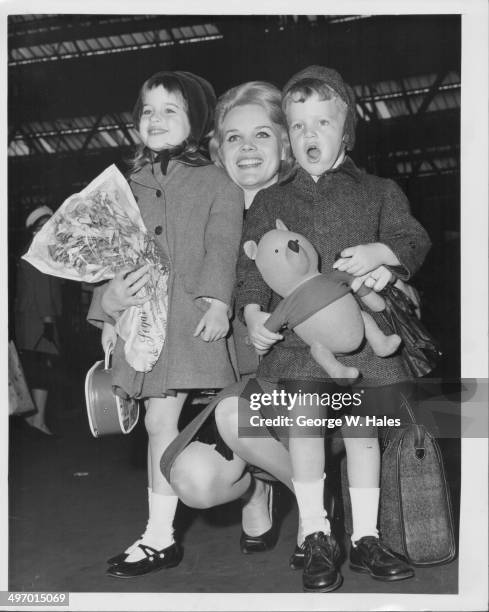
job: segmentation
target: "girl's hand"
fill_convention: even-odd
[[[248,304],[244,310],[244,315],[248,331],[248,335],[251,342],[259,354],[264,354],[278,341],[284,338],[282,335],[271,331],[266,328],[264,324],[270,316],[270,313],[267,313],[260,310],[258,305],[254,304]]]
[[[127,270],[121,270],[107,285],[101,299],[101,306],[106,313],[114,318],[118,318],[121,312],[132,306],[144,304],[149,299],[148,295],[140,297],[136,297],[137,292],[149,282],[149,265],[145,265],[133,271]]]
[[[114,326],[107,322],[103,322],[103,328],[102,332],[101,341],[104,352],[108,352],[109,348],[114,348],[116,343],[117,338],[117,334]]]
[[[389,283],[394,281],[394,275],[389,269],[384,266],[380,266],[371,272],[367,274],[357,277],[352,281],[351,286],[352,291],[357,292],[358,290],[363,284],[367,287],[372,289],[376,292],[379,292],[386,287]]]
[[[209,308],[199,322],[194,332],[194,337],[200,336],[203,341],[210,342],[215,341],[225,337],[229,330],[228,307],[224,302],[216,299],[212,299]]]
[[[333,264],[333,268],[358,276],[366,275],[382,265],[399,265],[399,261],[390,248],[381,243],[369,243],[371,244],[360,245],[345,249],[340,253],[341,257]]]

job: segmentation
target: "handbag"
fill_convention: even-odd
[[[415,566],[426,566],[447,563],[454,559],[456,550],[451,501],[440,448],[436,440],[424,426],[416,423],[413,412],[404,395],[401,402],[409,415],[410,423],[404,426],[388,428],[382,440],[381,483],[379,527],[382,542],[395,553]]]
[[[105,353],[105,359],[97,362],[88,370],[85,381],[85,394],[87,414],[91,432],[94,437],[98,437],[115,434],[128,434],[135,428],[139,418],[139,402],[134,399],[123,399],[114,394],[112,386],[112,375],[110,365],[110,358],[112,351],[112,346]]]
[[[386,308],[380,314],[396,334],[400,336],[403,342],[400,354],[404,363],[413,377],[422,377],[432,371],[436,366],[442,354],[439,344],[420,321],[416,314],[416,305],[404,292],[392,285],[388,285],[381,293],[386,303]]]
[[[25,377],[24,373],[14,342],[10,340],[8,350],[8,378],[9,400],[9,415],[15,416],[36,411]]]

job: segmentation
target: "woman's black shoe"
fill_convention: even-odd
[[[289,560],[289,564],[290,568],[296,570],[303,569],[304,565],[305,547],[305,542],[301,546],[297,545]]]
[[[157,571],[177,566],[181,561],[183,557],[183,551],[181,547],[178,543],[173,543],[172,545],[159,551],[149,546],[142,544],[137,545],[144,553],[146,557],[140,561],[132,562],[123,561],[116,565],[112,565],[107,571],[107,575],[118,578],[130,578],[145,575]]]
[[[272,484],[269,484],[270,488],[269,495],[269,504],[268,502],[269,513],[272,524],[269,530],[258,536],[251,536],[247,534],[242,529],[240,540],[240,549],[243,554],[250,554],[264,552],[273,548],[278,540],[278,522],[275,515],[274,492],[274,488]]]

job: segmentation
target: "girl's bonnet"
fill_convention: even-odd
[[[181,89],[187,103],[187,111],[190,127],[190,134],[186,142],[174,148],[162,150],[153,160],[160,163],[163,174],[165,175],[170,158],[191,166],[201,166],[213,163],[199,151],[205,137],[209,134],[213,126],[214,111],[216,102],[216,96],[213,88],[207,80],[192,73],[184,71],[163,71],[155,74],[150,78],[150,82],[155,83],[168,77],[174,79]]]

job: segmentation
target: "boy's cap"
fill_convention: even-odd
[[[192,73],[184,71],[163,71],[152,76],[152,78],[160,76],[173,76],[178,82],[185,95],[188,105],[188,115],[191,131],[191,136],[196,143],[200,143],[203,137],[207,135],[211,130],[213,126],[214,111],[216,103],[216,96],[213,88],[209,82],[203,78]]]
[[[32,227],[37,221],[43,217],[48,216],[53,216],[53,211],[47,206],[43,205],[35,209],[30,213],[26,219],[25,223],[25,227],[28,228]]]
[[[348,107],[347,116],[345,122],[344,133],[346,148],[349,150],[353,149],[355,138],[355,129],[357,118],[355,102],[355,95],[352,88],[345,82],[339,72],[333,69],[317,65],[311,65],[292,76],[285,85],[282,92],[284,97],[288,92],[302,81],[312,79],[320,81],[335,91]]]

